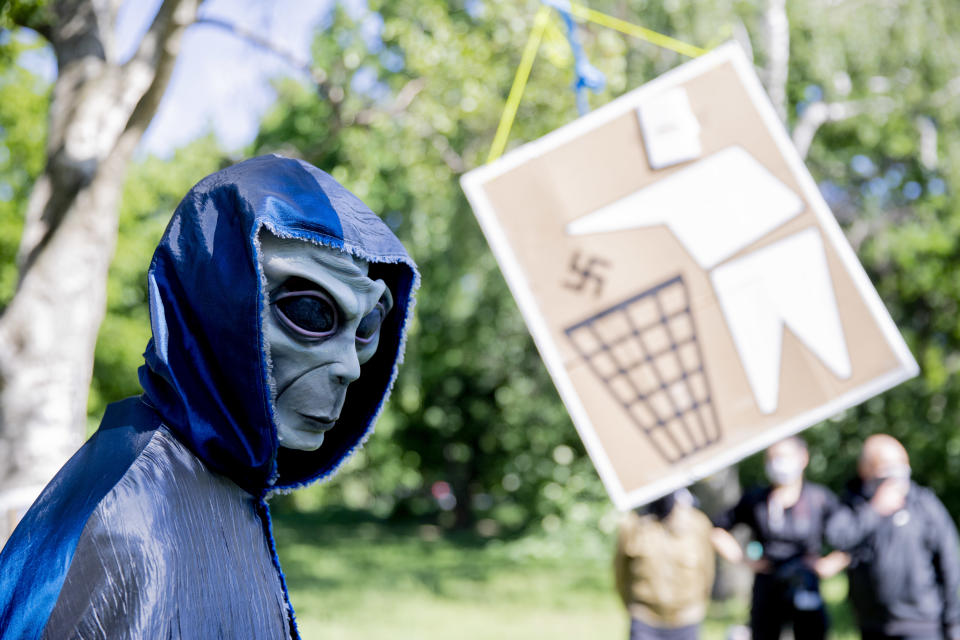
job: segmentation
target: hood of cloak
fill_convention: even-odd
[[[351,193],[324,172],[303,161],[270,155],[251,159],[208,176],[189,191],[176,210],[156,250],[147,273],[152,334],[139,375],[146,399],[180,440],[212,470],[225,475],[254,495],[294,488],[329,477],[370,434],[397,374],[419,278],[416,266],[387,225]],[[396,303],[382,325],[379,346],[374,357],[363,365],[361,377],[350,385],[340,418],[316,452],[278,448],[269,377],[269,356],[263,342],[262,313],[265,295],[259,253],[259,232],[264,228],[282,238],[294,238],[344,251],[369,263],[369,278],[385,280]]]

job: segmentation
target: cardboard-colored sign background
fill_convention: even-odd
[[[773,111],[742,51],[731,43],[682,66],[582,118],[463,177],[462,184],[504,272],[559,391],[615,504],[628,509],[688,483],[860,402],[916,374],[916,364]],[[700,127],[701,159],[734,146],[740,147],[804,201],[802,212],[720,263],[725,264],[808,229],[821,238],[852,370],[848,378],[839,377],[788,329],[783,330],[777,410],[766,414],[759,409],[708,271],[699,265],[672,231],[663,225],[570,236],[566,225],[691,165],[687,162],[656,171],[649,167],[636,109],[644,100],[675,87],[683,87]],[[670,401],[677,417],[649,430],[642,426],[656,403]],[[617,399],[629,393],[613,385],[652,389],[644,402],[628,406]],[[596,338],[616,347],[616,356],[587,344]],[[638,363],[628,380],[615,371],[631,359]],[[679,396],[665,387],[657,391],[657,384],[678,381]]]

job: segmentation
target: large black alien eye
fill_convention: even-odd
[[[274,298],[273,305],[277,316],[283,324],[296,333],[306,338],[317,339],[329,336],[336,332],[339,324],[337,307],[327,295],[317,290],[306,290],[302,291],[288,291],[281,293]]]
[[[369,313],[361,319],[356,331],[356,341],[362,344],[366,344],[370,343],[376,334],[386,314],[386,309],[382,302],[378,302],[375,308]]]

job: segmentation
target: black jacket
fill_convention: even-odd
[[[715,525],[728,530],[740,523],[749,527],[755,540],[763,544],[763,557],[777,567],[808,556],[820,557],[822,551],[825,524],[840,505],[838,498],[827,488],[818,484],[805,481],[796,504],[782,512],[778,518],[772,516],[769,507],[769,497],[773,488],[767,486],[746,491],[736,506],[716,518]]]
[[[861,629],[893,635],[920,635],[945,633],[948,638],[960,637],[960,600],[957,592],[960,585],[960,543],[954,523],[943,505],[931,490],[911,483],[904,508],[890,516],[880,516],[870,507],[857,482],[852,484],[844,498],[844,506],[833,515],[827,525],[827,539],[831,545],[852,554],[848,573],[850,586],[849,595]]]

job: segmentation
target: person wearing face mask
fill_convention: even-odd
[[[952,518],[933,492],[912,482],[909,458],[903,446],[890,435],[878,434],[865,439],[858,463],[858,476],[849,483],[842,507],[834,513],[827,525],[827,537],[832,546],[849,551],[851,561],[848,570],[850,599],[864,640],[935,640],[960,638],[960,560],[958,534]]]
[[[753,640],[779,640],[782,628],[791,622],[795,639],[816,640],[825,637],[828,625],[825,607],[819,591],[819,580],[837,573],[845,566],[846,558],[841,552],[822,555],[825,524],[840,504],[830,489],[804,480],[804,471],[810,459],[806,445],[800,437],[794,436],[772,445],[765,453],[765,469],[770,485],[745,492],[739,503],[716,519],[712,540],[718,553],[730,562],[748,564],[755,574],[751,605],[750,624]],[[745,551],[729,531],[737,525],[747,525],[753,539]]]

